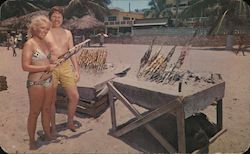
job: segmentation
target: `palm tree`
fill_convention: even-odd
[[[91,15],[102,21],[104,20],[104,16],[107,14],[108,14],[109,9],[108,9],[107,5],[111,3],[111,1],[109,0],[71,0],[65,8],[65,17],[68,18],[75,16],[77,17],[81,17],[85,15]]]
[[[250,1],[248,0],[242,0],[245,1],[250,7]]]
[[[16,17],[24,15],[35,11],[42,10],[48,10],[52,7],[56,5],[61,6],[65,6],[65,13],[66,18],[69,18],[73,16],[80,17],[81,17],[88,14],[92,15],[98,18],[99,19],[103,19],[105,14],[108,13],[108,9],[107,5],[111,3],[111,0],[6,0],[0,7],[0,20],[3,20],[12,17],[16,16]]]
[[[147,18],[158,18],[167,17],[171,18],[173,16],[172,12],[168,9],[169,7],[166,2],[166,0],[152,0],[147,4],[152,7],[151,8],[147,10],[145,10],[144,15]]]
[[[40,10],[42,9],[40,7],[36,5],[34,0],[6,0],[0,7],[0,20],[6,19],[10,17],[16,16],[20,16],[28,13]]]
[[[36,4],[40,6],[41,8],[42,6],[44,10],[45,10],[49,9],[54,6],[65,6],[71,1],[69,0],[36,0]]]
[[[215,21],[213,21],[213,23],[209,32],[208,31],[208,35],[215,35],[222,31],[223,30],[227,33],[228,37],[227,38],[227,46],[226,44],[227,49],[231,50],[232,48],[232,36],[234,33],[235,29],[239,29],[241,27],[246,23],[248,23],[247,19],[249,15],[249,7],[241,0],[192,0],[191,5],[191,6],[187,8],[182,12],[180,16],[182,19],[186,19],[190,17],[198,17],[205,12],[207,12],[207,16],[210,17],[216,17]],[[211,10],[217,14],[210,14]]]
[[[175,13],[176,19],[176,23],[178,21],[179,9],[180,0],[176,0],[176,15]],[[176,24],[175,24],[176,26],[178,25]]]

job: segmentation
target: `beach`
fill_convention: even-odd
[[[52,143],[40,142],[40,146],[38,150],[34,151],[30,151],[28,145],[27,120],[29,108],[29,104],[28,95],[26,87],[27,72],[23,71],[21,65],[21,50],[17,49],[17,57],[12,57],[12,50],[9,50],[5,47],[0,47],[0,76],[7,76],[8,90],[0,91],[0,145],[7,153],[141,153],[142,151],[108,134],[109,130],[112,126],[109,108],[97,118],[85,116],[82,117],[78,116],[75,117],[79,127],[76,132],[72,132],[64,128],[67,117],[66,113],[56,113],[56,123],[60,129],[58,139]],[[214,142],[209,145],[209,153],[241,153],[247,150],[250,145],[250,54],[248,51],[244,57],[240,52],[237,56],[232,52],[220,48],[198,47],[192,47],[189,52],[186,60],[183,66],[195,72],[209,72],[221,74],[225,84],[225,95],[223,99],[223,126],[227,131],[217,138]],[[140,59],[149,46],[145,45],[103,44],[108,50],[108,55],[107,62],[112,63],[133,66],[129,75],[135,74],[139,67]],[[117,118],[122,119],[126,122],[132,115],[121,103],[117,103],[116,110],[118,111]],[[209,106],[203,112],[214,122],[216,118],[216,114],[214,110],[215,106]],[[37,124],[37,132],[42,131],[40,115]],[[80,77],[84,80],[84,75]],[[168,50],[172,47],[166,47]]]

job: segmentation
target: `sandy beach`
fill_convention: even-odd
[[[58,139],[52,143],[40,142],[40,146],[38,150],[34,151],[30,151],[28,145],[28,136],[26,126],[29,108],[29,101],[26,86],[27,72],[24,72],[21,67],[21,50],[17,50],[17,57],[12,57],[12,51],[4,47],[0,47],[0,76],[7,76],[8,90],[0,91],[0,145],[7,153],[86,153],[141,153],[142,151],[108,134],[111,125],[110,110],[109,108],[101,115],[97,119],[86,116],[81,117],[77,116],[75,119],[79,125],[77,132],[72,132],[64,128],[67,116],[65,113],[56,113],[56,121],[60,130]],[[223,128],[228,130],[217,138],[213,143],[209,145],[209,153],[241,153],[247,150],[250,146],[250,55],[249,51],[244,57],[241,53],[236,56],[233,52],[224,50],[206,47],[201,48],[197,47],[192,47],[189,52],[188,57],[184,64],[185,67],[195,72],[207,72],[220,73],[226,84],[225,95],[223,101]],[[108,51],[108,57],[107,62],[133,66],[131,70],[131,75],[136,72],[139,66],[139,60],[142,56],[148,47],[147,45],[132,45],[110,44],[104,44]],[[117,104],[118,119],[128,120],[132,115],[121,103]],[[203,111],[209,117],[211,121],[215,121],[216,114],[214,110],[215,106],[209,106]],[[37,132],[42,130],[41,121],[39,116],[37,127]],[[84,75],[80,77],[84,80]],[[132,60],[137,58],[137,61]]]

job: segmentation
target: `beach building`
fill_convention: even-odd
[[[135,20],[138,19],[143,19],[144,17],[143,13],[133,12],[125,12],[117,8],[115,9],[111,9],[110,12],[111,12],[109,16],[105,17],[105,22],[104,20],[105,28],[105,33],[113,35],[121,35],[119,34],[126,35],[130,35],[132,32],[132,28]]]
[[[104,24],[105,26],[105,33],[106,33],[113,36],[128,35],[133,35],[137,34],[141,32],[143,33],[148,31],[148,30],[154,28],[152,29],[162,26],[166,26],[168,22],[168,19],[166,18],[155,18],[145,19],[143,13],[137,12],[123,12],[122,10],[116,9],[111,9],[111,14],[105,18]]]
[[[174,26],[175,20],[175,18],[144,18],[144,14],[141,12],[125,12],[118,8],[112,8],[114,9],[110,9],[110,15],[106,17],[104,22],[105,28],[105,33],[110,35],[111,36],[127,36],[150,35],[174,35],[183,34],[192,35],[194,32],[193,27],[197,27],[198,23],[203,23],[198,25],[205,25],[203,24],[207,21],[207,17],[197,17],[191,18],[185,21],[184,22],[185,27],[176,27]],[[191,2],[190,0],[180,0],[178,6],[178,13],[180,13],[185,9],[190,6]],[[166,2],[169,10],[175,16],[177,12],[176,2],[175,0],[171,0]]]

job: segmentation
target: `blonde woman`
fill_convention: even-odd
[[[44,138],[46,140],[52,140],[50,129],[50,113],[52,100],[51,99],[53,93],[51,83],[53,78],[51,77],[45,80],[41,80],[42,74],[46,71],[51,71],[55,66],[54,64],[50,64],[50,50],[49,46],[44,39],[49,31],[51,26],[51,22],[49,20],[46,16],[39,15],[34,17],[31,21],[31,23],[29,27],[28,32],[29,39],[25,42],[22,53],[22,66],[23,70],[29,72],[28,76],[27,85],[28,92],[30,104],[30,108],[29,113],[27,127],[30,141],[29,145],[31,150],[34,150],[38,148],[36,143],[35,136],[37,120],[41,111],[41,119],[44,132],[45,133]]]

